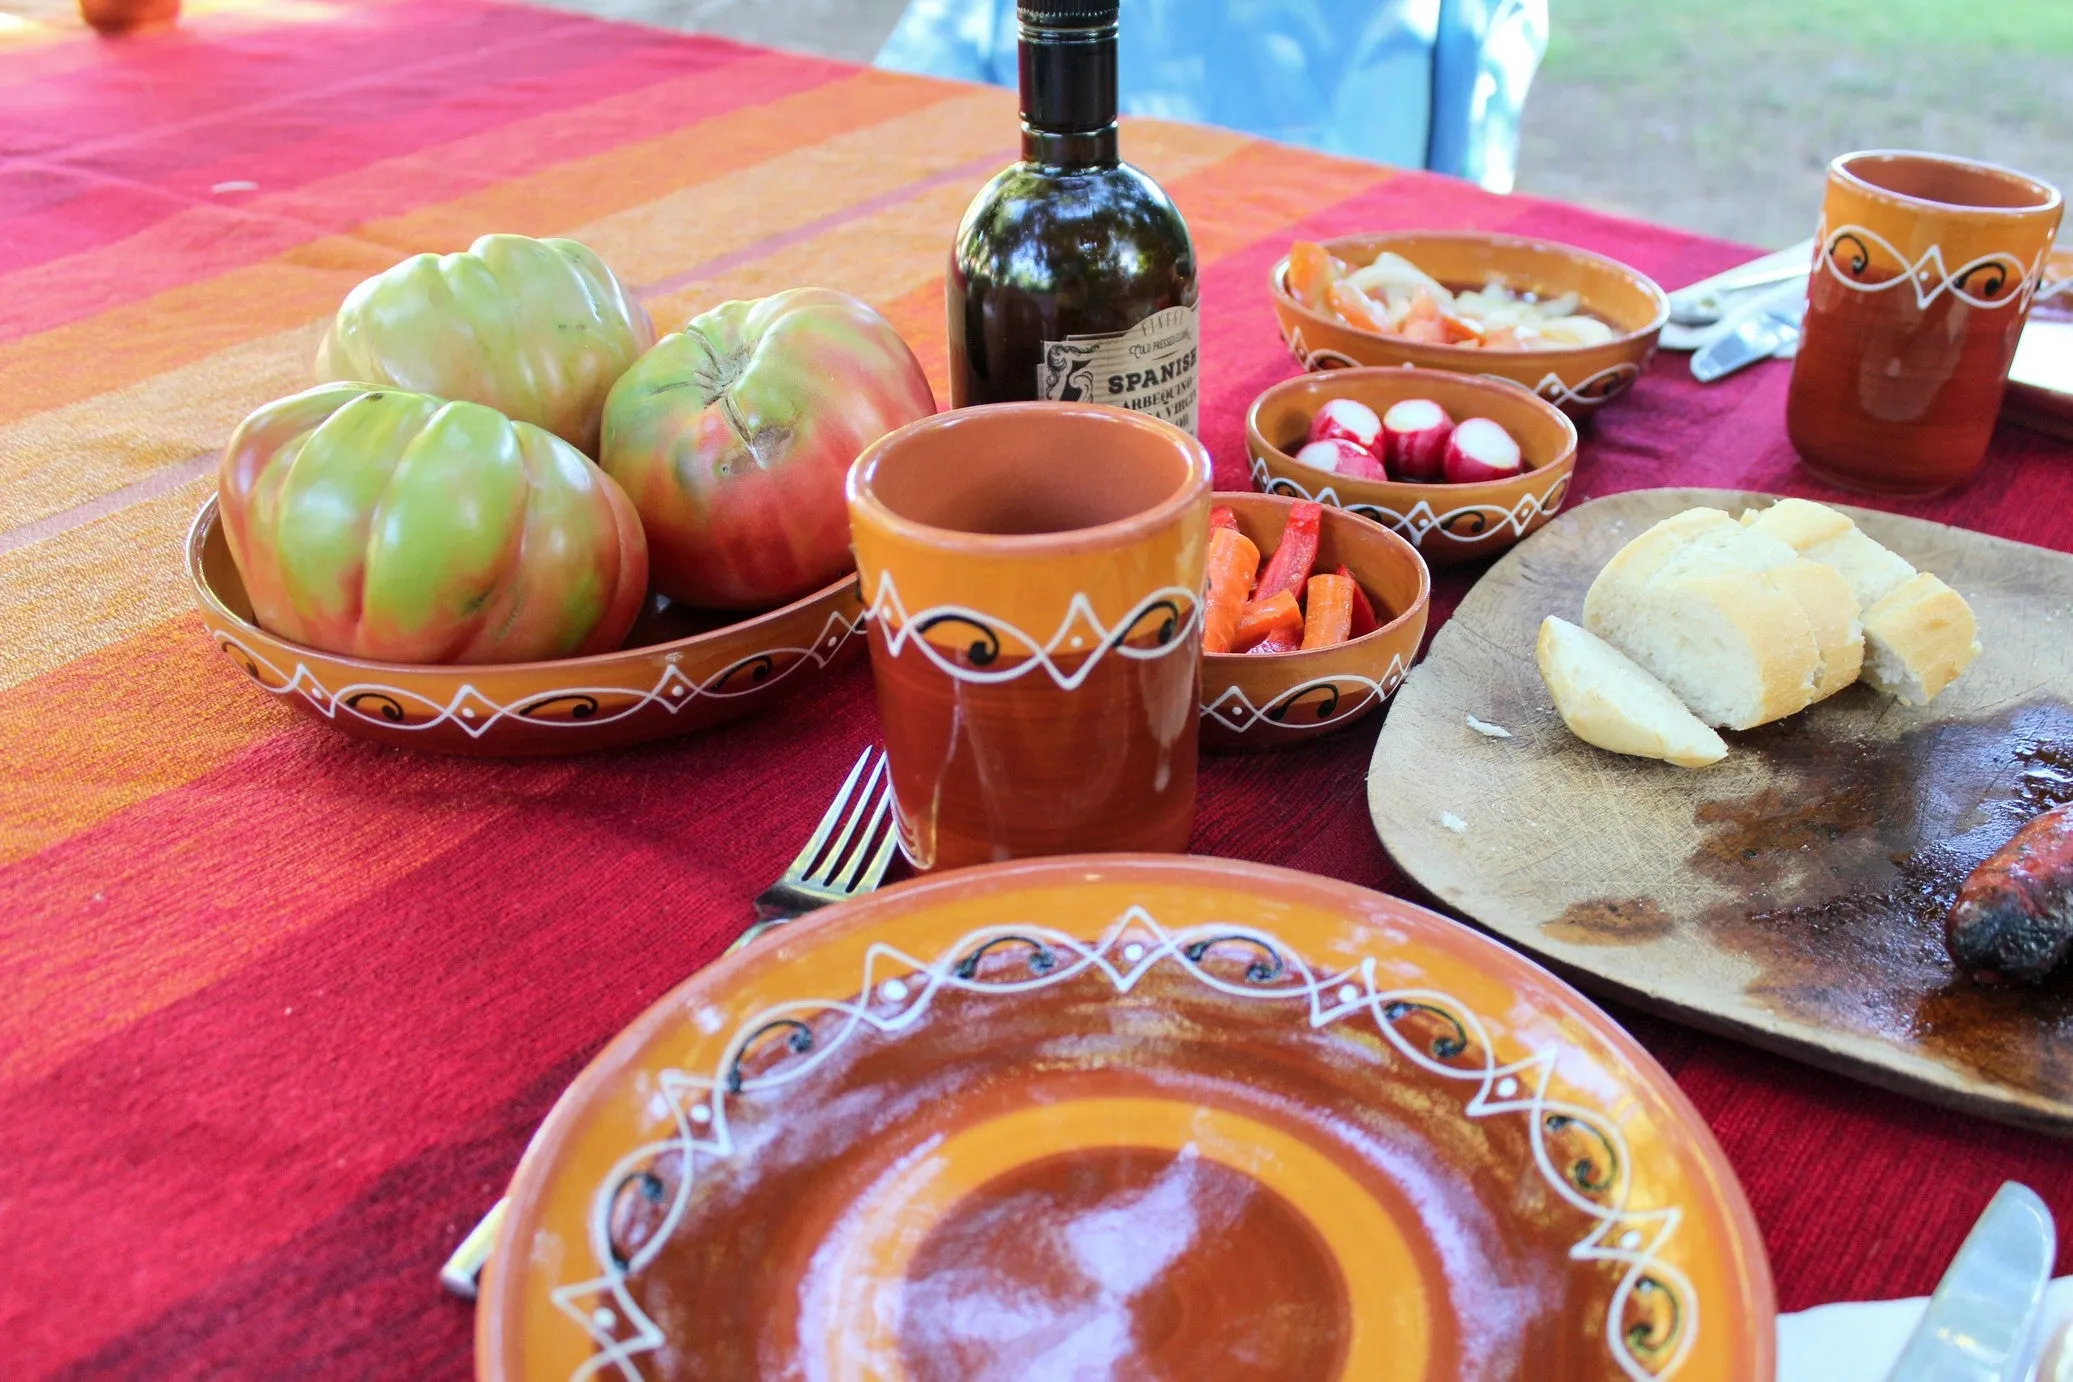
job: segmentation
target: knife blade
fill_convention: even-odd
[[[1934,1293],[1920,1323],[1903,1350],[1887,1382],[2015,1382],[2026,1367],[2056,1250],[2055,1228],[2049,1209],[2033,1191],[2015,1182],[2004,1183],[1968,1235]]]
[[[1722,334],[1695,352],[1691,362],[1692,375],[1702,383],[1710,383],[1759,360],[1794,351],[1798,345],[1806,307],[1806,285],[1794,280],[1738,309],[1728,321]]]

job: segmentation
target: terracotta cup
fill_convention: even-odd
[[[1841,155],[1830,166],[1802,343],[1793,370],[1787,410],[1788,433],[1805,463],[1825,480],[1849,488],[1889,494],[1926,494],[1969,479],[1981,461],[2001,403],[2008,371],[2061,216],[2061,194],[2048,184],[1995,165],[1924,153],[1876,151]]]
[[[176,23],[180,10],[180,0],[80,0],[79,8],[83,20],[92,28],[102,33],[117,34],[168,26]]]
[[[884,437],[861,455],[848,477],[848,500],[870,631],[870,646],[904,849],[917,868],[941,868],[1076,851],[1182,850],[1194,812],[1200,649],[1199,593],[1203,580],[1211,480],[1210,455],[1192,436],[1146,415],[1096,406],[1020,403],[953,410],[917,421]]]

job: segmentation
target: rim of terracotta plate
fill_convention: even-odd
[[[706,642],[775,623],[839,595],[845,586],[858,586],[860,578],[854,570],[826,586],[775,609],[678,639],[568,658],[498,663],[396,663],[372,660],[304,645],[272,632],[231,610],[207,579],[202,557],[210,530],[218,518],[219,496],[211,495],[202,504],[190,526],[186,542],[187,572],[198,599],[212,615],[236,628],[308,659],[322,659],[340,666],[386,674],[417,674],[448,672],[471,676],[597,667],[639,657],[696,647]]]
[[[1390,894],[1280,866],[1207,856],[1120,853],[1077,855],[985,865],[915,878],[789,922],[780,936],[795,945],[826,928],[868,928],[884,913],[923,905],[936,893],[965,902],[985,892],[1138,878],[1180,884],[1224,884],[1358,916],[1386,910],[1397,920],[1455,936],[1512,988],[1528,983],[1564,1002],[1661,1103],[1692,1149],[1696,1171],[1713,1191],[1731,1240],[1723,1249],[1727,1259],[1744,1266],[1742,1303],[1750,1308],[1757,1376],[1770,1378],[1775,1368],[1776,1295],[1762,1236],[1738,1176],[1711,1128],[1663,1065],[1603,1008],[1543,964],[1459,921]],[[504,1271],[513,1240],[533,1221],[555,1183],[546,1170],[581,1126],[594,1102],[663,1028],[683,1020],[693,991],[727,987],[745,972],[779,963],[780,945],[767,944],[734,950],[678,983],[624,1027],[567,1087],[527,1146],[508,1191],[508,1209],[498,1229],[478,1301],[475,1339],[478,1378],[507,1382],[523,1374],[524,1274]]]

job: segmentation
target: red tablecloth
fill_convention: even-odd
[[[569,1078],[624,1022],[728,943],[877,724],[861,666],[813,704],[649,750],[566,762],[458,763],[369,748],[288,715],[216,658],[185,605],[176,544],[228,428],[254,403],[303,384],[319,321],[353,281],[410,250],[455,248],[487,229],[579,234],[623,270],[666,322],[720,298],[818,279],[880,301],[942,380],[942,249],[967,191],[1013,147],[1012,98],[477,0],[222,0],[172,34],[108,44],[70,33],[48,0],[0,35],[0,797],[0,1375],[403,1377],[465,1374],[473,1312],[434,1288],[441,1257],[500,1191],[525,1140]],[[1926,1291],[1999,1180],[2026,1180],[2073,1223],[2073,1158],[2066,1147],[1626,1013],[1717,1131],[1762,1221],[1784,1307]],[[1172,187],[1203,247],[1205,433],[1225,486],[1243,486],[1242,408],[1291,370],[1263,291],[1267,268],[1292,237],[1402,226],[1481,226],[1542,235],[1610,252],[1674,286],[1731,264],[1743,251],[1669,230],[1171,125],[1135,124],[1124,144]],[[1782,436],[1782,364],[1703,389],[1669,356],[1586,433],[1576,497],[1660,484],[1715,484],[1814,495]],[[1303,751],[1206,763],[1195,847],[1408,892],[1371,833],[1362,798],[1374,724]],[[1983,475],[1958,495],[1908,511],[2062,549],[2073,545],[2073,449],[2006,428]],[[1474,573],[1438,579],[1435,616],[1454,605]]]

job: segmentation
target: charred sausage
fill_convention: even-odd
[[[2073,955],[2073,802],[2050,810],[2025,825],[2010,842],[1976,869],[1962,886],[1946,923],[1946,946],[1961,971],[1984,983],[2041,979]]]

